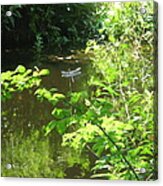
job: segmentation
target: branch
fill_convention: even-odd
[[[137,180],[139,180],[139,178],[137,174],[131,164],[126,158],[123,154],[122,152],[121,154],[121,149],[119,147],[114,141],[106,132],[100,125],[96,124],[97,126],[103,133],[114,146],[116,147],[117,151],[119,151],[122,157],[122,158],[124,161],[128,166],[134,175]]]

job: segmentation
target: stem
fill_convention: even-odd
[[[72,87],[71,78],[69,78],[69,87],[71,94],[72,92]],[[73,106],[71,106],[71,115],[73,115]],[[69,71],[70,71],[70,70],[69,69]]]
[[[139,180],[139,178],[137,174],[131,164],[121,152],[121,149],[119,147],[114,141],[106,132],[100,125],[96,124],[98,127],[108,139],[116,148],[118,152],[119,151],[121,154],[122,158],[124,161],[128,166],[134,175],[137,180]]]
[[[122,82],[122,68],[120,65],[120,79],[119,77],[120,83],[119,81],[120,92],[122,96],[122,98],[124,102],[125,109],[128,120],[130,120],[130,116],[128,106],[126,102],[127,102],[125,96],[124,91],[123,93]]]
[[[71,78],[69,78],[69,87],[71,94],[72,92],[72,87]]]
[[[86,145],[86,147],[95,158],[98,159],[100,158],[91,148],[89,145]]]

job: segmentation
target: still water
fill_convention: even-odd
[[[80,155],[72,149],[60,146],[62,141],[61,136],[54,131],[48,136],[44,136],[43,127],[53,119],[51,115],[52,107],[48,102],[40,102],[31,94],[31,90],[27,90],[20,93],[15,93],[12,98],[12,99],[2,103],[2,122],[1,126],[2,134],[2,176],[7,177],[33,177],[78,178],[89,178],[90,174],[90,156],[86,152]],[[78,91],[84,88],[86,78],[87,64],[75,63],[70,64],[62,62],[57,63],[53,63],[47,59],[40,62],[34,60],[33,56],[29,55],[20,55],[20,51],[18,55],[10,53],[2,57],[2,70],[13,70],[18,64],[22,64],[26,66],[34,69],[34,65],[41,69],[46,68],[50,70],[50,75],[43,78],[42,86],[48,89],[53,87],[57,88],[59,92],[66,93],[69,91]],[[75,80],[71,87],[69,78],[65,78],[61,76],[61,71],[73,70],[79,67],[81,67],[81,75],[75,77]],[[14,60],[18,63],[10,63]]]

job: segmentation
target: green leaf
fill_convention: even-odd
[[[16,69],[16,72],[23,73],[25,73],[26,69],[23,65],[19,65]]]
[[[71,94],[70,102],[71,104],[75,104],[78,103],[79,99],[80,101],[81,96],[81,92],[75,92]]]
[[[56,129],[58,132],[58,133],[62,135],[63,134],[64,134],[68,126],[69,122],[69,120],[67,119],[62,119],[64,120],[57,121],[56,128]]]
[[[64,99],[66,97],[62,94],[60,93],[56,93],[54,94],[53,94],[52,98],[57,100],[60,99]]]
[[[70,118],[67,118],[59,120],[54,120],[48,123],[48,124],[45,128],[45,133],[46,131],[45,135],[49,134],[53,129],[56,129],[57,132],[62,135],[63,134],[64,134],[68,127],[74,123],[74,122],[73,118],[69,117]]]
[[[48,69],[42,69],[39,73],[40,76],[45,76],[50,74],[50,73]]]
[[[117,96],[119,94],[115,92],[111,87],[107,86],[105,86],[104,89],[108,91],[111,95],[116,95]]]
[[[108,178],[110,174],[108,173],[98,173],[100,174],[95,174],[90,177],[93,178],[102,178],[105,179],[103,178],[107,179],[108,179]]]
[[[57,124],[55,120],[52,120],[52,121],[48,123],[48,125],[44,128],[45,130],[45,135],[47,135],[55,128],[56,124]]]
[[[54,108],[53,112],[52,110],[52,114],[55,118],[60,119],[62,119],[67,117],[70,116],[71,112],[70,110],[62,109],[58,108]]]

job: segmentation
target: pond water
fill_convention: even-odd
[[[90,155],[86,153],[79,155],[78,153],[71,149],[61,146],[61,136],[54,131],[48,136],[44,136],[43,127],[52,120],[51,112],[53,107],[47,102],[40,102],[31,94],[31,90],[27,90],[20,93],[15,93],[12,99],[2,103],[2,122],[1,126],[2,136],[2,176],[7,177],[44,177],[67,178],[89,178],[90,174]],[[36,65],[39,69],[46,68],[50,70],[50,76],[44,77],[42,83],[45,88],[49,88],[56,87],[59,92],[65,93],[69,91],[78,91],[84,88],[85,81],[87,76],[87,64],[77,63],[70,64],[62,62],[57,63],[53,63],[47,60],[44,60],[40,63],[31,56],[30,52],[26,55],[20,53],[18,55],[11,53],[7,53],[7,55],[2,56],[2,69],[3,71],[15,69],[18,64],[22,64],[33,69]],[[61,70],[67,71],[69,69],[75,69],[81,66],[81,75],[75,77],[75,81],[70,85],[70,79],[61,76]],[[10,62],[14,60],[14,64]]]

